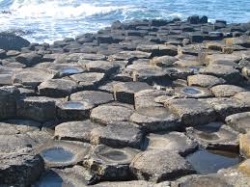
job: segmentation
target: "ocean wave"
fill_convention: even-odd
[[[77,17],[80,18],[90,17],[96,15],[102,15],[109,14],[115,11],[125,11],[131,8],[131,6],[111,6],[105,5],[101,6],[94,3],[80,3],[77,1],[70,0],[66,1],[56,0],[51,1],[51,0],[44,1],[24,0],[16,0],[8,7],[8,10],[14,18],[15,17],[26,19],[52,18],[55,19],[68,19]]]

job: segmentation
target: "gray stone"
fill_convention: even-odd
[[[227,125],[231,126],[232,128],[241,133],[246,133],[250,131],[250,112],[242,112],[244,113],[239,113],[231,115],[226,117],[225,122],[226,120]]]
[[[41,55],[34,52],[29,52],[31,53],[23,53],[19,55],[16,57],[15,57],[17,61],[21,63],[26,65],[26,67],[31,67],[41,62],[42,58],[42,56]]]
[[[146,137],[147,139],[147,150],[167,150],[176,152],[183,156],[187,156],[189,154],[193,152],[198,148],[198,144],[194,141],[187,137],[184,133],[176,132],[169,132],[171,133],[163,134],[150,134]]]
[[[65,101],[58,103],[56,106],[56,114],[58,119],[65,120],[83,120],[89,118],[91,109],[95,107],[94,106],[87,102],[81,101]]]
[[[141,90],[143,90],[151,88],[147,83],[139,82],[127,82],[123,83],[118,83],[114,85],[114,96],[117,101],[130,104],[134,104],[134,97],[135,93]]]
[[[205,87],[209,88],[220,84],[224,84],[226,81],[224,79],[215,77],[216,76],[208,75],[196,74],[198,75],[192,75],[187,77],[188,85],[191,86],[196,86]]]
[[[149,150],[144,152],[137,154],[130,164],[130,167],[132,171],[137,177],[137,178],[141,180],[145,180],[153,182],[160,182],[166,180],[172,180],[178,177],[184,176],[185,175],[194,173],[194,171],[192,167],[186,160],[176,153],[172,152],[168,150]]]
[[[19,90],[15,87],[11,86],[5,86],[0,88],[0,119],[4,119],[14,117],[16,117],[17,103],[17,102],[20,98],[20,94]]]
[[[129,164],[130,164],[132,160],[138,152],[139,151],[130,148],[126,148],[118,149],[108,147],[103,145],[100,145],[96,147],[95,148],[88,157],[85,157],[83,164],[85,167],[89,169],[94,173],[101,179],[99,180],[125,180],[132,179],[132,176],[129,168]]]
[[[245,168],[247,169],[245,172],[244,170],[246,169],[239,169],[239,167],[230,167],[232,168],[223,169],[219,170],[218,173],[219,177],[225,181],[232,186],[241,187],[249,187],[250,185],[250,178],[248,172],[249,171],[247,171],[249,167]],[[247,159],[246,161],[248,161]]]
[[[163,105],[154,101],[154,99],[160,96],[163,96],[169,94],[169,92],[161,90],[146,89],[135,93],[134,96],[135,104],[135,108],[136,110],[140,108],[153,107],[159,107]]]
[[[108,103],[114,100],[113,95],[109,93],[100,91],[79,91],[81,92],[77,92],[70,95],[70,100],[73,101],[80,101],[87,102],[91,105],[97,106],[98,105]]]
[[[118,104],[114,103],[115,104],[108,104],[99,106],[93,109],[90,116],[91,119],[97,122],[105,125],[109,124],[113,122],[125,121],[129,121],[131,114],[132,116],[133,110],[132,108],[125,105]]]
[[[111,62],[107,61],[90,61],[85,63],[85,68],[86,66],[87,71],[92,72],[96,72],[105,73],[107,75],[113,74],[117,72],[119,68],[120,67]]]
[[[242,102],[233,98],[212,98],[210,99],[204,99],[203,101],[207,102],[209,105],[213,107],[217,114],[220,119],[224,120],[227,116],[238,113],[243,112],[249,111],[249,109],[250,109],[248,105],[246,105]]]
[[[220,65],[210,65],[204,68],[200,69],[200,73],[203,74],[212,75],[217,77],[222,78],[228,82],[229,83],[237,83],[242,80],[242,77],[239,71],[234,68],[230,66]]]
[[[48,80],[52,79],[54,76],[55,75],[51,73],[44,69],[32,68],[26,68],[28,69],[24,69],[15,73],[12,78],[13,83],[18,85],[18,84],[23,86],[26,87],[31,88],[35,88],[41,83]]]
[[[6,50],[21,50],[22,47],[26,47],[30,45],[29,41],[26,40],[21,37],[11,33],[6,33],[2,32],[1,34],[0,32],[0,48]]]
[[[32,185],[40,176],[44,169],[44,163],[42,158],[38,155],[36,155],[31,152],[23,152],[19,151],[15,153],[4,154],[0,154],[1,163],[0,164],[0,186],[15,186],[24,187]]]
[[[213,87],[212,86],[211,90],[216,97],[231,97],[240,92],[244,92],[245,90],[245,89],[238,86],[232,85],[218,85]]]
[[[175,130],[180,129],[180,121],[178,117],[167,109],[163,107],[149,107],[145,108],[140,108],[133,113],[130,118],[131,121],[137,124],[142,127],[142,128],[148,132],[164,131]]]
[[[44,96],[53,97],[64,97],[69,96],[72,92],[76,91],[77,85],[77,83],[73,81],[69,80],[61,79],[53,79],[42,82],[38,87],[38,90],[40,94],[40,95]]]
[[[44,122],[55,119],[56,117],[56,109],[55,100],[52,99],[48,97],[35,97],[31,96],[33,97],[27,97],[23,99],[18,102],[18,106],[17,115],[18,117],[30,119],[42,122]]]
[[[95,89],[103,82],[105,78],[105,74],[104,73],[100,73],[91,72],[87,73],[84,73],[72,75],[69,77],[73,80],[78,83],[78,88],[81,89]]]
[[[35,121],[29,120],[20,120],[17,119],[13,120],[6,120],[2,122],[0,122],[0,135],[9,135],[22,134],[33,131],[39,131],[42,125],[41,123]]]
[[[138,51],[122,51],[118,53],[110,56],[107,58],[111,61],[125,61],[123,60],[130,62],[131,62],[137,59],[148,59],[151,55],[151,53],[144,52]]]
[[[90,142],[95,145],[100,144],[104,144],[111,147],[117,147],[115,148],[124,147],[131,147],[140,149],[142,146],[144,135],[142,131],[134,124],[125,122],[121,122],[115,123],[114,121],[114,124],[109,125],[105,127],[101,127],[93,129],[90,134]]]
[[[170,99],[165,102],[165,105],[170,111],[179,115],[183,124],[190,126],[197,125],[205,124],[216,120],[217,116],[214,110],[210,105],[205,103],[206,102],[199,101],[195,99]]]
[[[150,64],[159,66],[160,67],[169,67],[173,65],[177,60],[175,57],[169,56],[162,56],[160,57],[154,57],[150,62]]]
[[[160,56],[168,55],[169,56],[176,56],[178,54],[177,51],[177,47],[176,47],[172,45],[147,45],[141,44],[139,45],[138,45],[136,49],[137,51],[141,51],[151,53],[151,57]]]
[[[84,120],[86,121],[72,121],[66,122],[59,124],[55,127],[55,135],[56,139],[65,140],[71,140],[85,142],[90,142],[90,132],[94,129],[100,127],[100,125],[93,122],[89,120]]]
[[[239,148],[239,139],[238,137],[239,133],[238,133],[229,127],[220,122],[213,122],[208,124],[192,127],[190,127],[186,129],[187,133],[188,136],[196,141],[202,146],[207,149],[221,150],[234,152],[238,152]]]
[[[215,187],[213,186],[220,187],[234,187],[225,181],[227,180],[225,180],[221,179],[221,177],[217,175],[189,175],[191,176],[183,177],[172,183],[171,182],[171,187],[203,187],[201,186],[208,187]]]
[[[244,92],[242,92],[238,93],[232,97],[235,98],[237,100],[238,100],[244,103],[245,105],[250,106],[250,92],[248,91]]]

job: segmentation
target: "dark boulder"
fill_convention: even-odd
[[[30,42],[26,40],[21,37],[11,33],[7,33],[3,32],[1,33],[0,34],[0,48],[6,50],[21,50],[22,47],[26,47],[30,45]]]

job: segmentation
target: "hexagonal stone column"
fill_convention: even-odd
[[[98,145],[100,146],[95,147],[92,153],[87,157],[85,157],[85,159],[83,163],[84,166],[89,169],[98,176],[100,180],[129,180],[133,178],[131,172],[129,168],[129,164],[130,164],[132,160],[138,152],[139,151],[129,148],[117,149],[109,147],[102,145]]]
[[[0,168],[0,186],[29,186],[33,184],[40,176],[42,173],[44,169],[44,163],[42,158],[38,155],[34,154],[31,152],[16,152],[14,153],[4,154],[0,154],[0,161],[1,159]]]
[[[71,121],[58,124],[55,128],[55,136],[57,139],[66,140],[72,140],[86,142],[90,142],[90,132],[94,129],[100,127],[100,125],[89,120],[84,120],[86,121]]]
[[[131,106],[128,106],[116,103],[111,103],[113,104],[109,104],[101,105],[93,109],[91,112],[90,118],[95,121],[102,124],[106,125],[110,124],[114,122],[129,121],[129,119],[133,112],[134,111]]]
[[[142,128],[148,132],[165,131],[175,130],[180,129],[181,126],[179,117],[170,111],[166,108],[162,107],[147,107],[143,108],[140,108],[133,113],[130,118],[130,122],[131,121],[137,124],[142,127]]]
[[[40,95],[44,96],[53,97],[65,97],[69,95],[74,91],[76,91],[77,87],[77,83],[71,80],[61,79],[52,79],[41,83],[38,87],[38,92],[39,90]]]
[[[18,108],[17,113],[19,117],[23,118],[32,119],[37,121],[44,122],[55,119],[56,117],[56,101],[48,97],[27,97],[18,102]]]
[[[179,115],[183,124],[190,126],[202,124],[204,124],[215,121],[217,117],[216,113],[212,107],[208,104],[204,102],[200,101],[196,99],[172,99],[166,101],[165,106],[171,111]]]
[[[20,93],[18,89],[16,87],[10,86],[5,86],[0,88],[0,119],[10,118],[12,117],[16,117],[17,103],[20,97]]]
[[[132,161],[130,165],[130,167],[135,176],[139,179],[148,180],[146,181],[158,182],[156,183],[166,180],[172,180],[179,177],[190,174],[194,173],[194,171],[191,165],[182,157],[178,154],[170,151],[168,150],[149,150],[138,154]]]
[[[141,90],[149,89],[151,88],[147,83],[139,82],[126,82],[124,83],[119,83],[114,85],[114,95],[116,100],[120,102],[131,104],[134,104],[134,97],[135,93]]]
[[[237,131],[241,133],[242,133],[246,134],[244,133],[250,132],[250,112],[242,112],[244,113],[239,113],[228,116],[227,116],[225,120],[227,124]]]
[[[120,148],[118,147],[129,147],[140,148],[142,147],[144,134],[136,125],[131,123],[125,122],[119,122],[117,123],[111,124],[105,127],[101,127],[93,129],[90,134],[90,142],[93,144],[104,144],[108,146]]]

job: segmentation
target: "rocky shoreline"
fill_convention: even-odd
[[[55,41],[52,45],[31,43],[22,38],[9,33],[0,33],[0,182],[0,186],[37,186],[41,187],[52,186],[77,186],[124,187],[129,186],[168,187],[231,186],[250,187],[250,112],[250,23],[227,24],[225,20],[218,20],[214,23],[208,23],[206,16],[191,16],[185,21],[177,19],[171,20],[136,20],[130,23],[115,22],[109,27],[92,34],[88,33],[75,38],[66,38],[61,41]]]

